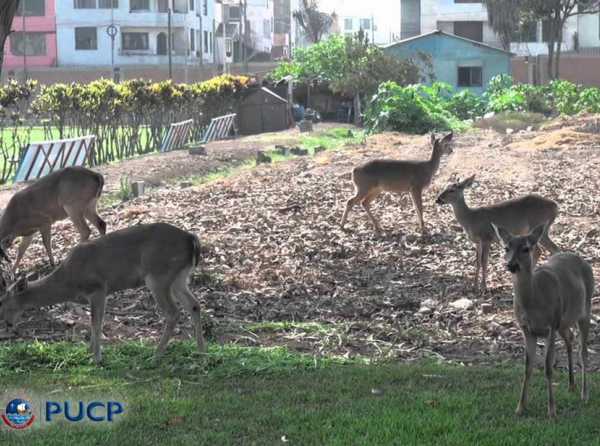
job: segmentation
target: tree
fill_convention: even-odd
[[[560,61],[565,25],[569,18],[580,15],[587,14],[592,14],[600,12],[600,0],[523,0],[523,16],[539,20],[546,23],[547,29],[548,62],[547,67],[547,74],[549,79],[558,79],[560,72]]]
[[[334,20],[334,16],[320,11],[319,9],[317,0],[302,0],[299,10],[293,12],[293,16],[308,38],[313,43],[318,43],[324,35],[331,27]]]
[[[484,0],[488,10],[489,21],[493,29],[499,35],[505,49],[509,48],[514,33],[522,23],[529,21],[542,21],[546,28],[545,38],[547,38],[548,54],[547,74],[549,79],[558,79],[560,72],[560,60],[562,48],[561,44],[564,37],[564,29],[569,18],[584,14],[592,14],[600,12],[600,0]]]
[[[358,126],[361,122],[361,109],[362,101],[376,92],[380,83],[390,80],[394,81],[401,85],[419,82],[420,78],[420,69],[412,60],[402,60],[388,56],[378,47],[369,42],[364,32],[360,32],[352,37],[332,36],[305,49],[300,48],[296,50],[293,62],[283,62],[271,75],[272,78],[278,80],[290,75],[297,81],[310,85],[314,83],[327,84],[334,93],[339,93],[353,100],[355,121]]]
[[[3,0],[0,5],[0,73],[1,75],[4,58],[4,48],[7,38],[11,32],[12,24],[15,14],[19,5],[20,0]]]
[[[488,13],[488,18],[490,25],[494,31],[499,37],[503,48],[508,51],[515,35],[515,31],[519,25],[522,0],[484,0]]]

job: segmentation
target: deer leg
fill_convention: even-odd
[[[101,289],[93,294],[89,299],[91,306],[91,329],[90,346],[96,363],[100,363],[102,359],[101,347],[102,331],[103,320],[105,313],[106,293],[106,289]]]
[[[206,345],[203,334],[203,330],[199,302],[189,289],[187,282],[189,275],[189,269],[179,274],[171,288],[173,294],[191,316],[194,327],[194,332],[198,348],[202,352],[206,352]]]
[[[559,330],[560,335],[564,339],[566,347],[567,353],[568,364],[569,384],[569,391],[573,393],[576,389],[576,386],[574,378],[572,357],[573,335],[571,329],[567,327]]]
[[[97,202],[94,199],[86,208],[84,211],[84,216],[91,224],[95,226],[101,235],[106,234],[106,228],[107,226],[104,220],[98,215],[96,207]]]
[[[589,333],[590,323],[589,318],[579,320],[578,325],[580,333],[580,350],[582,373],[582,382],[581,399],[586,402],[589,398],[589,390],[587,386],[587,377],[588,357],[588,353],[587,346]]]
[[[83,213],[83,211],[73,206],[69,206],[65,205],[64,209],[67,214],[72,221],[78,231],[80,235],[80,241],[84,241],[88,240],[91,233],[90,229],[85,220]]]
[[[477,288],[479,282],[478,282],[481,263],[481,243],[479,242],[477,243],[476,244],[476,269],[475,273],[474,284],[475,288]]]
[[[487,273],[489,257],[490,247],[490,242],[482,243],[481,250],[481,264],[482,276],[481,289],[486,290],[487,288]]]
[[[528,385],[531,378],[535,361],[536,347],[537,341],[536,337],[528,333],[524,333],[525,341],[525,373],[519,402],[516,411],[516,415],[522,415],[526,409],[528,397],[527,398],[528,389]]]
[[[179,311],[171,295],[169,286],[164,284],[164,281],[149,276],[146,280],[146,284],[151,291],[158,306],[166,320],[165,327],[161,336],[155,355],[155,359],[158,360],[164,353],[168,343],[173,334],[176,325],[179,317]]]
[[[422,234],[425,234],[426,232],[423,216],[422,194],[422,190],[418,189],[410,189],[410,193],[415,209],[416,210],[420,228]]]
[[[54,259],[52,254],[51,235],[51,227],[49,224],[48,226],[42,227],[40,230],[42,238],[42,240],[48,255],[50,263],[53,267],[55,264]]]
[[[15,273],[25,252],[30,245],[32,241],[33,237],[33,235],[27,235],[29,236],[24,236],[22,237],[19,245],[16,259],[12,268],[12,272]]]
[[[553,360],[555,344],[555,331],[552,329],[550,329],[550,333],[546,339],[545,366],[545,375],[547,383],[548,403],[548,416],[552,418],[556,417],[556,412],[554,396],[553,391],[552,381],[553,365]]]
[[[379,192],[373,192],[366,196],[362,201],[362,206],[375,228],[376,233],[381,233],[382,231],[379,223],[372,213],[370,209],[370,203],[378,196]]]
[[[347,202],[346,207],[341,220],[340,223],[340,227],[343,228],[347,220],[347,217],[350,211],[364,196],[365,195],[363,195],[357,191],[354,197],[350,198]]]

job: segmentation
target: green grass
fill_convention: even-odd
[[[324,131],[319,131],[306,135],[301,135],[298,147],[308,150],[310,156],[315,156],[315,147],[321,147],[326,150],[340,150],[353,145],[365,143],[365,135],[363,131],[354,129],[340,128],[335,128]],[[256,161],[253,159],[249,159],[232,165],[226,166],[213,171],[208,174],[174,178],[171,183],[176,184],[183,181],[192,183],[192,185],[197,186],[204,185],[227,178],[235,176],[242,172],[256,167]],[[273,164],[284,162],[301,157],[289,154],[287,155],[282,154],[272,146],[268,146],[264,153],[271,158]],[[114,197],[106,200],[107,203],[114,203]]]
[[[555,423],[545,418],[545,394],[543,374],[539,371],[534,374],[529,413],[521,418],[514,416],[522,365],[491,368],[469,367],[428,362],[419,364],[386,363],[371,365],[355,360],[320,359],[292,353],[282,348],[266,349],[211,345],[207,355],[200,355],[190,342],[174,342],[158,366],[151,361],[154,345],[132,342],[106,347],[104,367],[92,366],[85,346],[78,343],[9,343],[0,348],[0,376],[3,389],[26,389],[28,395],[57,400],[118,398],[126,403],[126,415],[112,427],[66,424],[53,425],[24,432],[11,432],[0,428],[0,444],[17,445],[114,444],[141,445],[289,444],[310,445],[471,445],[595,445],[600,444],[600,388],[597,375],[592,375],[592,399],[586,406],[566,391],[565,374],[556,373],[558,418]]]

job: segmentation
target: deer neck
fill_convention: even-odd
[[[428,163],[429,165],[429,169],[430,177],[433,178],[433,177],[439,168],[441,160],[442,152],[442,150],[437,147],[434,147],[429,161]]]
[[[533,275],[530,269],[526,271],[521,270],[513,274],[512,277],[514,292],[514,299],[513,304],[515,312],[520,313],[535,305],[535,296],[533,284]]]
[[[76,297],[76,292],[69,284],[68,278],[64,277],[60,269],[58,269],[48,276],[36,281],[29,283],[27,288],[16,297],[23,308],[37,308],[74,300]]]
[[[471,210],[466,203],[463,194],[460,194],[456,201],[452,202],[451,204],[456,217],[459,223],[464,227],[469,220],[468,218],[471,212]]]

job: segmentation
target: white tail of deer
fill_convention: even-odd
[[[424,189],[428,187],[439,168],[442,154],[452,154],[451,142],[454,134],[450,133],[441,139],[436,139],[435,135],[431,134],[432,152],[430,159],[426,161],[410,161],[385,159],[369,161],[361,166],[354,168],[352,175],[356,195],[348,200],[340,224],[343,229],[349,213],[356,204],[361,203],[368,216],[375,228],[376,232],[381,232],[381,228],[377,220],[371,212],[370,203],[382,192],[402,193],[409,192],[411,196],[417,215],[421,232],[425,233],[425,225],[423,216],[422,195]]]
[[[91,349],[97,362],[101,360],[101,333],[107,295],[116,291],[141,287],[144,283],[149,288],[166,319],[166,325],[157,349],[157,358],[163,353],[177,323],[179,311],[174,300],[178,300],[191,315],[199,350],[205,350],[200,313],[200,305],[188,288],[188,279],[193,269],[198,265],[200,257],[200,245],[197,236],[165,223],[156,223],[130,227],[78,245],[71,252],[63,262],[49,275],[37,281],[28,284],[26,280],[21,280],[9,287],[6,293],[0,300],[0,316],[12,328],[24,310],[70,301],[88,300],[91,305]]]
[[[476,208],[467,207],[464,196],[464,190],[473,184],[475,177],[474,175],[465,180],[457,182],[447,187],[437,198],[437,204],[451,204],[456,218],[469,237],[476,245],[476,267],[475,282],[477,286],[480,268],[482,273],[481,288],[486,288],[489,253],[491,245],[497,239],[491,224],[493,223],[515,233],[521,234],[526,233],[538,225],[543,224],[549,229],[558,214],[558,207],[555,202],[537,195],[529,195],[519,198],[487,206]],[[545,231],[539,243],[552,253],[558,252],[559,248],[549,237]],[[539,248],[536,248],[536,260],[540,253]]]
[[[537,337],[544,337],[546,342],[545,371],[548,396],[548,413],[551,418],[556,416],[552,379],[553,358],[557,331],[564,340],[567,348],[569,376],[569,390],[574,391],[576,387],[573,372],[572,351],[573,335],[571,328],[577,324],[580,334],[580,349],[582,368],[582,379],[581,398],[585,401],[590,397],[586,373],[588,362],[587,344],[590,326],[591,310],[591,299],[594,292],[594,282],[593,271],[589,264],[576,254],[570,253],[559,253],[554,255],[544,264],[534,270],[533,254],[537,244],[542,238],[546,230],[545,225],[540,225],[524,236],[514,236],[505,229],[494,225],[495,232],[505,246],[507,267],[512,274],[514,291],[514,312],[516,320],[523,332],[526,346],[525,372],[520,399],[516,411],[520,416],[526,408],[528,386],[533,370],[535,360]]]
[[[90,230],[87,224],[86,219],[97,228],[100,234],[106,234],[106,224],[98,215],[96,209],[97,201],[102,192],[104,181],[102,175],[91,170],[81,167],[68,167],[45,176],[14,195],[10,200],[0,220],[0,242],[4,248],[9,245],[18,237],[22,237],[13,269],[16,270],[26,250],[29,246],[36,232],[40,232],[50,263],[54,265],[51,243],[51,226],[55,222],[69,217],[79,232],[81,241],[87,240],[90,235]],[[3,251],[1,255],[6,256]]]

